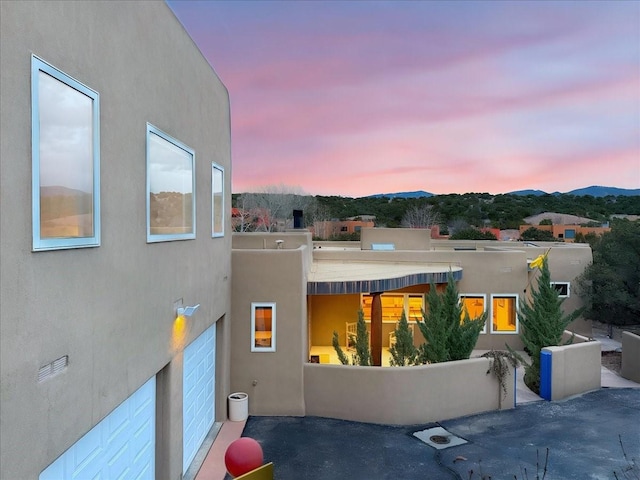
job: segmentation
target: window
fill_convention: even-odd
[[[195,238],[195,180],[194,167],[195,155],[193,150],[151,125],[147,123],[147,242],[154,242],[191,239]]]
[[[564,233],[565,237],[565,239],[574,239],[576,234],[576,230],[574,229],[566,229]]]
[[[88,247],[100,246],[100,187],[99,94],[40,59],[32,56],[32,240],[33,251]]]
[[[403,309],[404,310],[408,321],[413,323],[417,320],[422,320],[422,311],[424,307],[424,296],[421,294],[381,294],[381,301],[383,321],[395,323],[400,320]],[[370,322],[371,318],[371,312],[372,296],[367,294],[362,296],[361,303],[365,320]]]
[[[251,320],[251,352],[276,352],[276,338],[275,334],[276,322],[276,303],[252,303]]]
[[[518,333],[518,324],[517,317],[518,299],[517,295],[492,295],[492,320],[491,333]]]
[[[486,310],[486,296],[482,294],[459,294],[462,309],[461,320],[462,322],[466,313],[468,313],[470,319],[474,319],[480,317]],[[486,333],[486,322],[485,325],[481,333]]]
[[[224,236],[224,222],[225,218],[224,205],[224,168],[214,163],[212,163],[212,237],[219,237]]]
[[[561,298],[566,298],[570,296],[570,283],[568,282],[551,282],[551,284],[558,292],[558,296]]]

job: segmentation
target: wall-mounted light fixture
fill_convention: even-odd
[[[178,317],[181,316],[191,317],[199,307],[200,305],[201,304],[196,304],[198,305],[183,307],[179,307],[176,309],[176,313]]]

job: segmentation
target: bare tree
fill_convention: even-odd
[[[252,227],[244,230],[272,232],[284,230],[293,227],[293,210],[309,210],[315,201],[313,197],[307,194],[298,187],[294,187],[281,184],[265,186],[259,192],[243,193],[238,198],[237,205],[242,205],[243,211],[248,213],[251,219]]]
[[[407,228],[422,228],[427,229],[438,224],[440,220],[438,212],[435,211],[433,205],[415,206],[406,211],[402,219],[401,226]]]

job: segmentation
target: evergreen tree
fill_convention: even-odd
[[[403,310],[400,320],[397,325],[395,331],[396,342],[389,350],[391,355],[390,364],[392,366],[401,366],[414,365],[417,360],[417,350],[413,342],[413,335],[411,331],[404,311]]]
[[[563,334],[568,325],[580,315],[581,309],[567,315],[563,313],[561,306],[564,299],[559,297],[558,291],[551,285],[551,281],[546,254],[542,259],[542,264],[540,268],[540,275],[537,279],[537,285],[532,288],[530,299],[525,298],[522,302],[519,313],[519,320],[521,328],[521,336],[525,349],[531,357],[531,363],[523,362],[525,366],[524,382],[534,393],[539,393],[540,385],[540,353],[542,348],[560,345]]]
[[[422,344],[418,347],[418,357],[419,363],[435,363],[444,362],[449,360],[447,345],[450,327],[444,315],[444,308],[442,300],[436,289],[435,283],[431,282],[430,288],[427,294],[427,299],[428,309],[423,312],[423,320],[417,322],[420,331],[426,342]]]
[[[434,283],[431,284],[430,289],[427,295],[428,311],[423,313],[423,321],[418,321],[419,328],[426,342],[418,348],[420,363],[436,363],[445,361],[467,359],[470,355],[484,326],[487,316],[486,312],[477,318],[471,319],[459,300],[458,290],[451,271],[448,276],[447,286],[443,294],[438,293]]]
[[[363,310],[358,310],[358,320],[356,330],[355,347],[356,351],[353,357],[353,364],[355,365],[368,366],[372,364],[371,359],[369,341],[369,334],[367,330]]]
[[[611,231],[604,234],[598,242],[592,243],[593,255],[593,262],[585,271],[578,280],[578,294],[585,300],[587,307],[584,317],[613,325],[629,325],[637,323],[640,316],[640,221],[614,220],[611,226]]]
[[[352,365],[368,366],[372,363],[371,359],[369,341],[369,334],[367,330],[363,311],[359,309],[356,330],[356,336],[346,340],[348,344],[352,340],[355,344],[355,352],[352,356]],[[344,365],[349,365],[349,360],[339,344],[339,340],[338,333],[334,330],[333,335],[332,344],[338,356],[340,362]]]
[[[332,344],[337,354],[338,358],[342,365],[348,365],[349,361],[347,357],[342,350],[339,343],[339,338],[338,334],[335,330],[333,333]]]

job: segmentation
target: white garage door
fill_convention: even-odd
[[[153,480],[155,476],[155,397],[156,383],[153,377],[66,451],[40,475],[39,480],[129,479],[144,480]]]
[[[183,474],[187,471],[197,452],[212,426],[214,422],[215,359],[215,323],[203,333],[186,348],[184,352],[183,385]]]

